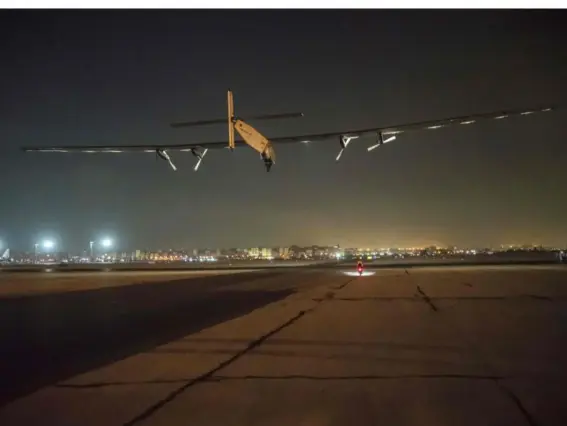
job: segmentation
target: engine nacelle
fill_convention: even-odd
[[[275,150],[272,144],[270,142],[266,147],[264,152],[266,157],[272,160],[272,161],[275,165],[276,159],[276,157]]]

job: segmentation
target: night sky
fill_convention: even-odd
[[[180,170],[174,173],[165,162],[148,153],[87,155],[19,152],[23,145],[60,145],[174,143],[227,140],[226,126],[183,129],[169,128],[172,121],[220,118],[226,115],[226,88],[234,90],[237,115],[303,111],[303,119],[251,123],[268,137],[379,126],[479,112],[567,101],[567,50],[564,44],[564,11],[547,12],[342,11],[0,11],[1,68],[0,91],[1,180],[0,239],[5,247],[30,250],[41,238],[55,238],[61,250],[80,250],[93,238],[113,237],[119,249],[272,246],[298,244],[337,244],[362,247],[411,246],[427,244],[481,246],[518,243],[567,244],[567,114],[559,112],[403,135],[397,141],[366,154],[365,148],[375,142],[372,138],[354,141],[337,164],[338,143],[335,139],[310,145],[276,146],[277,164],[267,174],[257,152],[247,149],[209,151],[198,173],[193,172],[194,157],[188,153],[171,153]]]

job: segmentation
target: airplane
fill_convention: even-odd
[[[277,160],[273,144],[296,143],[304,143],[337,138],[341,149],[336,157],[337,163],[352,140],[371,135],[376,136],[376,143],[366,149],[369,152],[397,139],[400,134],[411,131],[439,129],[453,125],[466,125],[489,119],[499,120],[514,116],[524,116],[536,113],[554,111],[559,107],[551,106],[508,110],[482,113],[388,126],[366,128],[356,130],[267,138],[261,133],[241,118],[234,114],[234,102],[232,90],[228,89],[227,94],[227,117],[222,119],[205,120],[190,122],[177,122],[169,124],[173,128],[189,127],[223,123],[228,123],[228,147],[225,142],[206,142],[179,144],[163,144],[90,146],[22,147],[23,152],[70,152],[95,153],[149,152],[168,162],[173,171],[177,170],[168,151],[190,152],[198,159],[193,171],[197,171],[209,149],[223,149],[228,148],[232,150],[237,146],[249,146],[258,152],[268,173]],[[285,113],[249,117],[245,120],[260,120],[303,117],[303,113]],[[239,134],[242,140],[235,140],[235,131]]]
[[[3,264],[11,262],[10,251],[10,249],[6,249],[4,253],[0,257],[0,264]]]

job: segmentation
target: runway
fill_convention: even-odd
[[[88,272],[60,272],[0,274],[0,298],[17,297],[26,295],[93,290],[109,287],[178,280],[244,273],[255,271],[250,269],[237,269],[239,270],[178,271],[174,270],[166,271],[134,271],[106,272],[102,271]]]
[[[567,380],[567,274],[566,266],[486,267],[379,269],[364,277],[349,276],[347,268],[242,272],[238,274],[184,277],[156,274],[151,282],[109,285],[73,291],[53,289],[44,294],[2,296],[0,302],[2,348],[0,425],[243,425],[338,424],[455,425],[507,425],[550,426],[567,424],[564,391]]]
[[[262,272],[241,272],[232,274],[208,272],[182,274],[143,272],[135,274],[113,273],[99,275],[85,274],[72,276],[47,274],[36,276],[3,276],[0,282],[0,338],[4,352],[0,366],[0,375],[3,385],[0,389],[0,404],[54,381],[108,363],[217,323],[242,315],[257,307],[290,294],[293,283],[274,290],[253,289],[255,280],[266,282],[281,279],[282,273]]]

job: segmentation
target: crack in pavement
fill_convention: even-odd
[[[354,278],[349,280],[348,280],[344,283],[340,285],[335,287],[331,287],[331,289],[335,290],[339,290],[344,289],[347,285],[356,280],[356,278]]]
[[[269,338],[295,323],[307,313],[312,313],[324,300],[312,307],[308,309],[300,311],[292,317],[267,333],[252,341],[244,348],[212,369],[186,382],[186,383],[170,393],[164,398],[160,400],[129,421],[123,424],[123,426],[132,426],[141,422],[148,418],[191,387],[199,383],[205,382],[215,375],[214,374],[233,363],[260,345]],[[355,279],[351,279],[333,289],[342,289]]]
[[[415,297],[390,297],[371,296],[367,297],[335,297],[331,300],[338,301],[349,301],[353,302],[364,301],[382,301],[386,302],[402,300],[405,301],[410,301],[415,302]],[[314,298],[310,300],[318,302],[330,299],[318,298]]]
[[[557,299],[562,300],[566,298],[552,298],[548,296],[528,294],[524,295],[500,296],[449,296],[427,297],[431,302],[438,301],[498,301],[513,300],[532,299],[552,302]],[[388,296],[376,296],[354,297],[320,297],[310,299],[313,301],[319,302],[327,300],[356,302],[361,301],[375,301],[379,302],[402,301],[416,301],[416,296],[423,298],[424,293],[420,293],[420,294],[413,297],[405,296],[398,296],[394,297]]]
[[[130,426],[138,423],[146,419],[170,402],[186,390],[194,385],[207,380],[217,372],[231,364],[256,347],[262,344],[265,340],[289,326],[293,324],[307,313],[312,312],[316,306],[307,310],[302,310],[282,324],[256,339],[252,341],[244,348],[212,369],[192,379],[165,397],[149,407],[140,414],[124,424],[124,426]]]
[[[436,311],[437,313],[438,309],[433,303],[427,294],[423,291],[419,285],[417,285],[417,291],[419,292],[421,296],[424,300],[430,307],[435,313]]]
[[[419,285],[416,285],[417,292],[420,294],[415,296],[421,296],[421,297],[430,307],[435,313],[439,310],[429,297],[421,288]],[[404,269],[407,275],[410,275],[407,269]]]
[[[63,383],[52,386],[56,388],[81,389],[91,389],[107,387],[120,386],[146,385],[159,384],[169,384],[186,383],[193,379],[163,379],[143,381],[134,381],[112,382],[94,382],[83,384],[67,384]]]
[[[525,297],[533,298],[533,299],[549,301],[553,301],[554,300],[550,297],[541,295],[530,294],[526,294]]]
[[[495,384],[501,391],[504,394],[514,403],[528,424],[530,426],[538,426],[538,424],[526,408],[519,397],[510,389],[503,384],[502,381],[506,377],[501,377],[494,380]],[[490,372],[495,372],[494,377],[497,377],[496,369],[492,367],[488,361],[482,356],[482,352],[475,352],[479,358],[482,365],[483,364],[486,370]],[[467,336],[468,344],[472,352],[476,346],[476,342],[467,334],[463,332],[463,336]],[[508,299],[509,297],[498,298],[501,299]],[[528,295],[529,297],[533,297],[533,295]]]
[[[529,412],[525,407],[520,398],[510,389],[505,386],[500,382],[497,383],[499,387],[514,403],[520,411],[529,425],[532,426],[538,426],[538,424]]]
[[[202,380],[204,382],[215,382],[245,380],[292,380],[297,379],[302,380],[327,381],[340,380],[338,381],[351,380],[391,380],[414,379],[454,379],[477,380],[489,380],[496,381],[505,379],[509,379],[512,377],[499,376],[458,374],[453,373],[449,374],[419,374],[385,375],[357,375],[335,376],[286,375],[280,376],[258,375],[232,376],[212,375]],[[194,379],[173,379],[138,381],[110,382],[95,382],[87,384],[61,384],[54,386],[60,388],[87,389],[122,386],[188,383]]]
[[[512,300],[519,300],[528,298],[545,301],[553,301],[554,299],[548,296],[541,295],[527,294],[521,295],[495,296],[440,296],[431,298],[431,300],[453,300],[476,301],[489,301]],[[559,300],[566,299],[563,297],[556,297],[555,299]]]
[[[389,380],[412,379],[454,379],[477,380],[485,380],[496,381],[506,378],[503,376],[479,375],[457,374],[404,374],[400,375],[357,375],[335,376],[321,376],[299,375],[272,376],[258,375],[234,376],[228,376],[212,375],[207,381],[219,382],[224,381],[249,380],[292,380],[296,379],[307,380],[319,380],[323,381],[342,380]]]

